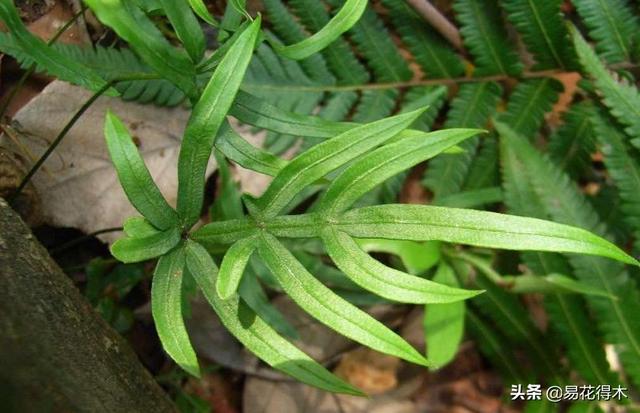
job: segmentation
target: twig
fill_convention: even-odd
[[[415,10],[419,14],[459,51],[464,51],[463,43],[458,29],[435,7],[427,0],[406,0]]]

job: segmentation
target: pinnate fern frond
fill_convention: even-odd
[[[630,61],[633,54],[633,40],[640,28],[640,22],[626,0],[610,0],[606,1],[594,0],[574,0],[573,3],[589,30],[589,34],[596,42],[596,50],[607,62],[612,63],[624,61]]]
[[[484,127],[496,109],[502,92],[501,88],[497,83],[483,82],[464,84],[451,104],[445,127]],[[430,162],[429,167],[425,175],[423,182],[434,194],[436,198],[457,192],[461,189],[474,156],[478,145],[478,138],[467,141],[461,145],[465,152],[458,154],[448,154],[437,158]]]
[[[473,55],[475,64],[474,75],[481,76],[501,74],[506,75],[518,75],[522,69],[522,65],[510,42],[501,17],[501,13],[496,0],[456,0],[453,5],[457,18],[461,25],[460,31],[464,39],[465,45]]]
[[[626,126],[626,132],[632,139],[635,146],[640,148],[640,94],[635,86],[624,80],[618,80],[617,76],[608,69],[574,26],[571,31],[576,50],[578,54],[583,70],[591,77],[604,103],[609,109],[612,115],[622,124]]]
[[[554,68],[572,68],[574,64],[575,54],[567,41],[567,32],[561,14],[561,0],[536,1],[532,0],[504,0],[500,2],[507,14],[508,19],[512,22],[520,34],[527,48],[533,55],[536,63],[533,67],[534,71]]]

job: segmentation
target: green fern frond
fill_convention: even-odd
[[[588,28],[590,36],[597,42],[596,47],[597,51],[607,62],[612,63],[624,61],[630,61],[633,53],[632,49],[634,37],[640,28],[639,19],[634,13],[626,0],[573,0],[573,4]]]
[[[396,89],[388,89],[384,90],[365,90],[362,94],[361,99],[357,106],[352,120],[359,123],[366,123],[381,119],[391,114],[396,105],[396,101],[399,95],[399,91]]]
[[[591,123],[591,119],[595,114],[593,105],[588,102],[582,102],[573,105],[563,116],[563,124],[552,133],[549,139],[548,151],[551,158],[562,169],[572,177],[582,176],[591,165],[591,155],[595,150],[595,138]]]
[[[620,196],[623,202],[621,207],[625,221],[630,226],[634,236],[634,243],[636,251],[640,249],[640,166],[637,160],[637,155],[632,153],[630,147],[626,144],[627,136],[619,130],[611,119],[599,113],[593,116],[592,120],[596,135],[603,154],[607,170],[620,192]]]
[[[437,78],[450,78],[462,76],[465,70],[461,59],[442,38],[439,34],[435,33],[433,29],[426,24],[404,0],[383,0],[383,4],[389,9],[389,16],[392,23],[426,76]]]
[[[501,373],[506,384],[515,383],[531,383],[535,379],[527,372],[523,371],[522,364],[517,359],[513,353],[513,348],[507,340],[486,321],[481,318],[473,309],[467,308],[466,313],[466,325],[469,329],[470,333],[476,338],[476,342],[481,352],[490,360],[492,365],[497,367]]]
[[[424,86],[411,88],[405,95],[400,110],[406,112],[418,109],[422,107],[429,107],[414,123],[411,127],[418,130],[426,131],[430,130],[446,100],[447,94],[447,89],[443,86],[433,86],[427,87]]]
[[[344,38],[340,37],[322,52],[331,71],[338,80],[338,84],[342,84],[357,85],[369,82],[369,74],[366,69],[355,56],[350,46]],[[299,18],[301,23],[311,32],[317,32],[329,22],[330,16],[322,2],[317,0],[292,0],[289,3],[294,14]]]
[[[516,76],[523,70],[518,56],[512,48],[496,0],[455,0],[453,7],[457,14],[457,18],[461,26],[460,31],[464,39],[465,45],[474,57],[476,68],[473,75],[481,76],[501,74]]]
[[[527,48],[533,55],[536,63],[533,67],[534,70],[539,70],[555,68],[561,68],[568,69],[574,66],[575,55],[567,40],[567,32],[561,14],[561,0],[547,0],[543,1],[525,0],[502,0],[501,3],[507,13],[508,19],[513,23],[520,34]]]
[[[93,70],[108,80],[126,77],[134,74],[153,73],[151,69],[145,64],[129,49],[106,48],[101,46],[89,47],[67,44],[54,44],[52,47],[60,54],[81,64]],[[135,101],[142,103],[152,103],[162,106],[175,106],[184,101],[185,97],[184,93],[169,81],[162,79],[151,79],[147,80],[137,80],[117,83],[114,87],[120,92],[122,100]],[[35,62],[17,46],[12,36],[6,33],[0,33],[0,50],[14,57],[25,70]],[[36,64],[36,71],[40,73],[47,73],[47,69]]]
[[[612,383],[602,344],[589,327],[590,322],[586,311],[582,310],[581,300],[577,298],[554,293],[545,296],[545,307],[552,322],[551,326],[566,349],[573,366],[589,383]],[[510,148],[503,139],[501,143],[501,163],[504,199],[510,213],[544,219],[549,218],[541,201],[535,192],[525,170],[525,166]],[[534,274],[568,274],[572,272],[568,262],[564,257],[558,254],[534,252],[524,252],[521,257],[527,266]]]
[[[572,33],[574,44],[584,71],[592,78],[598,91],[601,95],[604,103],[610,110],[611,114],[621,123],[627,126],[626,131],[629,136],[635,140],[640,140],[640,94],[637,88],[630,84],[625,80],[617,80],[618,76],[610,72],[577,30],[578,29],[572,28]],[[640,145],[633,141],[634,146],[638,147]]]
[[[468,83],[461,87],[458,96],[452,101],[445,128],[456,127],[474,127],[481,128],[485,126],[492,115],[495,111],[502,92],[501,88],[498,84],[489,82]],[[479,140],[478,138],[472,138],[459,145],[466,151],[458,154],[444,154],[434,159],[430,163],[422,183],[433,192],[436,198],[455,193],[461,189],[472,161],[475,155]]]
[[[375,75],[375,80],[379,82],[395,82],[406,81],[412,78],[413,74],[409,67],[407,62],[401,56],[398,49],[393,42],[384,24],[377,14],[376,14],[369,5],[366,10],[358,22],[347,32],[355,44],[358,51],[364,58]],[[341,7],[345,0],[329,0],[329,3],[335,8]]]
[[[572,255],[568,257],[578,279],[618,299],[591,296],[586,299],[596,315],[599,327],[606,341],[620,346],[620,355],[628,374],[636,384],[640,383],[640,319],[634,315],[640,313],[640,296],[635,282],[621,264],[608,260],[602,260],[597,258]],[[607,231],[603,224],[599,222],[597,214],[578,189],[571,182],[568,177],[546,157],[539,153],[525,140],[503,126],[499,126],[501,137],[509,148],[521,161],[533,188],[549,215],[558,222],[585,228],[597,234],[606,235]]]
[[[464,184],[464,190],[474,190],[496,186],[499,181],[498,160],[498,148],[496,134],[491,134],[482,139],[476,156],[473,160]]]
[[[482,274],[478,274],[475,280],[478,286],[486,292],[472,300],[473,307],[500,328],[510,342],[517,347],[525,348],[527,352],[535,361],[533,368],[540,377],[544,377],[551,382],[561,383],[561,375],[558,371],[558,366],[554,362],[554,350],[546,344],[540,332],[534,324],[527,311],[514,295],[506,292],[491,282]]]
[[[563,88],[562,84],[555,79],[549,78],[540,78],[521,82],[516,87],[509,98],[506,111],[498,116],[500,121],[509,124],[513,130],[530,138],[533,138],[544,122],[544,115],[551,110],[559,95]]]

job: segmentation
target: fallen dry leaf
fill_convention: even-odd
[[[182,108],[165,108],[122,101],[118,98],[100,97],[71,130],[57,149],[33,178],[33,182],[41,200],[44,218],[50,225],[77,228],[89,233],[106,228],[120,226],[126,217],[137,214],[127,199],[117,180],[116,173],[107,154],[103,131],[105,111],[110,109],[123,119],[130,131],[156,183],[170,204],[175,205],[177,189],[177,159],[181,137],[190,112]],[[13,127],[18,132],[19,144],[5,136],[0,138],[0,145],[5,146],[32,162],[39,157],[73,115],[91,95],[90,91],[59,81],[54,81],[15,115]],[[114,233],[101,236],[105,241],[111,241],[119,235]],[[211,161],[208,171],[212,171],[215,164]]]

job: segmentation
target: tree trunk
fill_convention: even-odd
[[[84,299],[69,279],[49,256],[17,214],[0,197],[0,410],[22,412],[142,412],[147,413],[174,412],[175,408],[167,396],[141,364],[124,339],[109,327]]]

